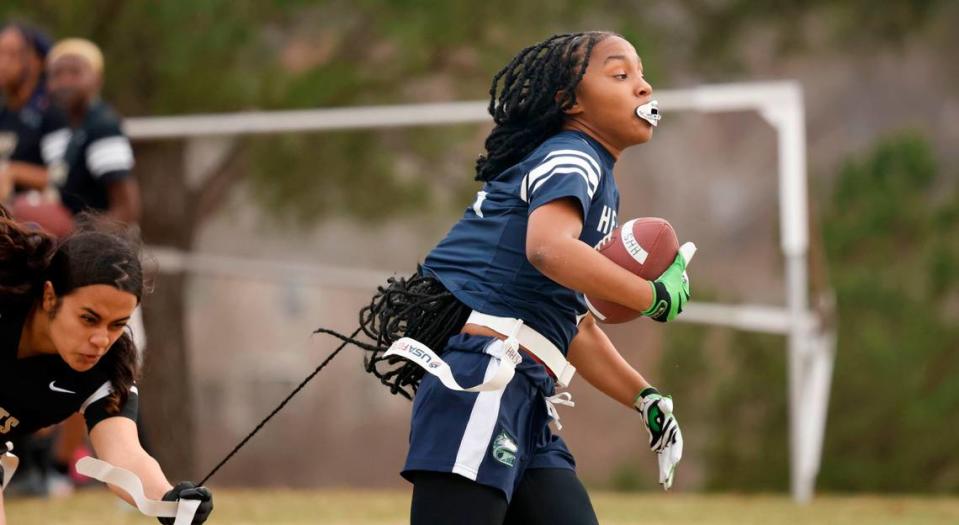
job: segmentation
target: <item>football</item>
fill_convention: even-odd
[[[618,265],[646,280],[655,280],[672,264],[679,250],[679,241],[673,228],[666,219],[652,217],[632,219],[619,226],[596,246],[597,250]],[[639,317],[642,313],[613,302],[585,297],[590,311],[598,321],[610,324],[623,323]]]
[[[10,208],[10,213],[17,222],[40,229],[56,237],[61,238],[71,234],[74,228],[74,223],[71,212],[59,202],[48,198],[38,192],[29,192],[17,197]]]

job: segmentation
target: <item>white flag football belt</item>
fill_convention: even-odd
[[[485,327],[505,336],[514,335],[519,344],[543,364],[553,376],[560,387],[567,388],[576,371],[575,367],[569,363],[561,351],[548,339],[533,329],[525,325],[522,320],[485,314],[474,310],[467,319],[466,323]]]

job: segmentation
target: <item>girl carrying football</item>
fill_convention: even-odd
[[[621,36],[606,31],[557,35],[523,50],[492,80],[490,110],[496,124],[476,165],[476,178],[485,184],[472,204],[411,278],[391,280],[361,313],[361,329],[377,343],[368,345],[367,367],[394,391],[413,398],[410,447],[402,475],[414,484],[410,521],[414,524],[597,524],[590,500],[575,472],[574,457],[547,423],[557,419],[556,404],[570,404],[568,394],[556,395],[556,387],[567,385],[575,372],[614,400],[641,413],[660,463],[660,482],[668,489],[683,443],[669,398],[662,396],[624,360],[586,308],[584,295],[619,303],[660,321],[674,320],[690,296],[684,270],[694,247],[686,245],[671,267],[656,281],[647,281],[614,264],[592,247],[615,228],[619,197],[612,166],[625,148],[649,141],[658,116],[637,50]]]

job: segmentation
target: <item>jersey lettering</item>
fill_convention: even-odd
[[[15,418],[7,411],[1,407],[0,408],[0,429],[0,434],[5,434],[7,433],[19,424],[19,420]]]
[[[608,206],[604,205],[599,223],[597,225],[597,231],[604,236],[608,235],[616,226],[617,222],[617,215],[616,211]]]

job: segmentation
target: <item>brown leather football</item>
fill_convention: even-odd
[[[647,280],[655,280],[672,264],[679,250],[679,242],[673,227],[663,218],[647,217],[629,220],[616,229],[596,246],[597,250],[618,265]],[[611,324],[622,323],[639,317],[641,313],[618,303],[586,297],[587,304],[594,317],[601,322]]]

